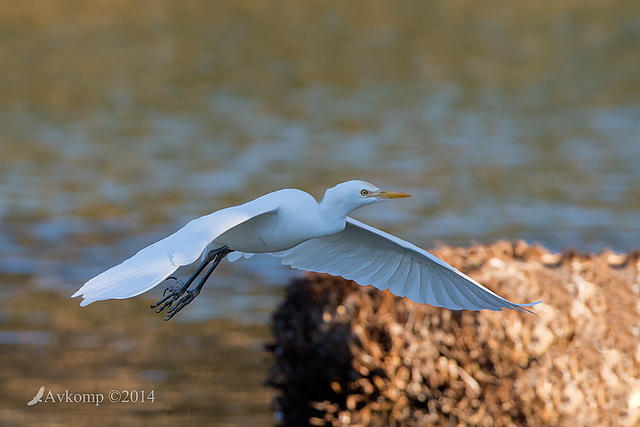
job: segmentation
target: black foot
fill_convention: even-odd
[[[200,292],[200,288],[191,289],[186,291],[185,295],[180,299],[176,305],[170,308],[167,312],[167,317],[163,320],[167,321],[177,314],[180,310],[190,303],[197,297]]]
[[[167,280],[171,279],[176,281],[180,285],[173,287],[168,287],[164,290],[163,295],[163,299],[154,304],[149,307],[153,308],[159,307],[155,310],[157,314],[169,307],[179,298],[187,291],[184,285],[181,280],[173,276],[169,276]],[[168,291],[170,294],[166,295]]]
[[[159,313],[168,308],[167,317],[163,320],[169,320],[183,308],[190,303],[199,295],[200,291],[209,277],[220,262],[228,253],[233,252],[226,246],[209,252],[195,271],[185,283],[173,276],[166,278],[174,280],[180,285],[176,287],[169,287],[164,291],[162,299],[155,304],[151,305],[152,309]],[[192,289],[189,288],[196,278],[200,275],[207,265],[209,266]],[[176,306],[171,306],[177,301]]]

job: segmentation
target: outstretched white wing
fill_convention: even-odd
[[[226,231],[242,223],[259,215],[275,212],[277,208],[273,203],[249,203],[244,205],[227,208],[191,221],[175,233],[141,250],[130,258],[93,278],[84,284],[72,297],[83,296],[82,306],[104,299],[121,299],[136,296],[152,288],[160,283],[181,266],[193,263],[213,240]]]
[[[536,304],[516,304],[504,299],[430,253],[408,242],[348,217],[345,229],[338,233],[305,241],[291,249],[273,254],[282,258],[283,263],[297,269],[321,272],[343,277],[363,285],[371,284],[382,290],[389,288],[392,293],[401,296],[405,296],[418,303],[425,303],[454,310],[465,309],[477,310],[486,309],[499,311],[503,308],[526,310],[524,307]]]

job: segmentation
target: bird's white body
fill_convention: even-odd
[[[143,249],[130,258],[88,281],[72,297],[83,296],[82,306],[98,300],[128,298],[142,293],[161,283],[179,267],[195,262],[199,257],[217,250],[232,251],[227,257],[237,259],[239,254],[268,253],[281,258],[282,262],[294,268],[339,275],[363,285],[370,284],[420,303],[426,303],[451,309],[496,310],[507,308],[520,310],[532,304],[515,304],[499,296],[430,253],[410,243],[350,218],[348,214],[359,207],[390,198],[409,197],[403,193],[383,191],[365,181],[349,181],[328,189],[320,203],[303,190],[287,189],[272,192],[242,205],[225,208],[192,221],[173,234]],[[180,309],[194,298],[210,273],[217,264],[218,260],[189,300],[180,305]],[[176,298],[184,293],[184,289],[177,292]]]
[[[262,196],[239,207],[240,209],[270,206],[275,210],[272,215],[261,215],[248,220],[228,230],[216,238],[209,247],[213,249],[226,246],[232,250],[244,253],[269,253],[282,251],[293,247],[309,239],[342,231],[345,226],[345,218],[324,214],[322,204],[317,202],[315,198],[303,191],[295,189],[283,189]],[[281,202],[286,199],[286,203]]]

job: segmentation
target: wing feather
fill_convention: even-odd
[[[390,291],[397,295],[403,296],[405,295],[401,295],[401,287],[408,276],[411,264],[411,260],[407,257],[403,257],[400,266],[394,275],[389,281],[389,286]]]
[[[396,295],[405,296],[414,301],[457,310],[462,309],[479,310],[483,309],[500,310],[504,308],[525,311],[529,311],[526,307],[539,303],[518,304],[508,301],[430,253],[410,243],[348,217],[345,230],[332,235],[308,240],[289,250],[271,254],[282,258],[282,262],[295,268],[338,275],[364,285],[370,284],[381,290],[388,289]]]
[[[403,259],[402,255],[397,254],[393,254],[394,257],[397,258],[397,262],[390,268],[391,263],[381,263],[385,268],[385,273],[377,281],[373,281],[372,284],[379,289],[384,290],[388,288],[388,284],[390,280],[400,267]]]
[[[446,290],[447,282],[442,280],[439,269],[436,266],[433,270],[433,274],[435,278],[434,287],[434,295],[436,296],[436,300],[439,304],[440,307],[444,307],[448,308],[455,309],[452,303],[448,299],[446,295]]]
[[[457,309],[461,309],[465,306],[459,301],[456,291],[456,286],[442,286],[443,289],[446,296],[451,303],[457,306]],[[445,276],[444,272],[442,272],[440,268],[437,271],[438,276],[442,282],[447,282],[447,278]]]
[[[278,207],[268,203],[247,204],[224,209],[191,221],[182,228],[171,235],[141,250],[130,258],[93,278],[84,284],[72,297],[82,296],[83,300],[80,305],[85,306],[95,301],[114,298],[119,299],[132,297],[140,294],[152,288],[160,283],[181,266],[190,264],[197,260],[202,253],[213,240],[226,231],[248,220],[260,215],[274,213]]]
[[[469,307],[474,310],[479,310],[480,308],[477,302],[478,299],[469,288],[469,287],[474,285],[469,283],[469,282],[463,281],[457,289],[466,301],[465,306]]]
[[[411,270],[406,284],[409,284],[408,289],[406,294],[407,298],[417,302],[422,302],[420,294],[421,273],[421,269],[420,265],[416,263],[412,263]]]
[[[423,267],[428,274],[429,278],[429,282],[427,286],[425,286],[427,289],[427,299],[426,301],[433,305],[442,306],[433,302],[437,301],[436,296],[434,290],[438,283],[435,276],[433,269],[427,265],[423,265]],[[423,286],[426,284],[420,284]]]

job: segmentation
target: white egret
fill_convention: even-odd
[[[381,190],[370,183],[354,179],[327,189],[320,204],[308,193],[295,189],[284,189],[267,194],[244,204],[223,209],[191,221],[175,233],[141,250],[130,258],[86,282],[72,297],[83,296],[82,307],[98,300],[128,298],[141,294],[169,278],[177,280],[179,286],[166,288],[163,299],[152,306],[158,312],[168,308],[166,320],[171,318],[198,295],[209,276],[226,255],[231,260],[257,253],[267,253],[281,258],[283,264],[299,269],[338,275],[364,285],[370,284],[382,290],[388,289],[394,294],[407,297],[413,301],[451,309],[490,310],[512,309],[523,310],[536,303],[516,304],[501,297],[430,253],[410,243],[347,216],[357,208],[388,199],[410,197],[405,193]],[[202,255],[202,260],[193,274],[183,283],[170,275],[181,266],[193,263]],[[199,282],[190,287],[202,272]]]

